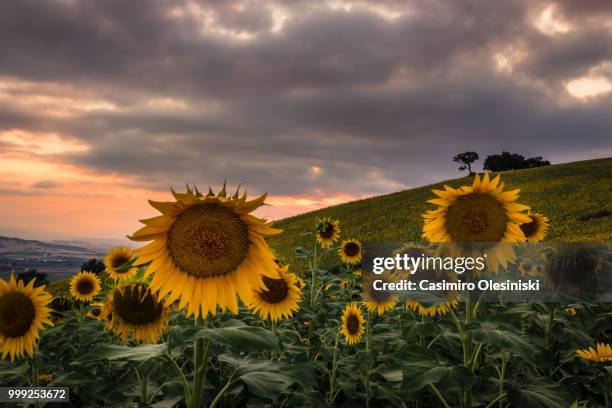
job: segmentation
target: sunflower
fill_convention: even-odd
[[[525,236],[527,242],[538,242],[543,240],[547,232],[549,222],[547,217],[539,213],[535,212],[530,212],[526,214],[530,219],[530,221],[526,223],[521,224],[520,227],[522,231]]]
[[[82,271],[71,278],[70,283],[70,294],[76,299],[80,301],[92,301],[94,297],[100,293],[101,289],[101,283],[99,278],[94,273],[86,271]]]
[[[339,220],[332,220],[328,216],[317,220],[315,229],[317,242],[319,243],[321,247],[326,248],[331,246],[339,239],[340,233]]]
[[[52,296],[44,291],[44,286],[34,287],[35,279],[32,279],[26,286],[22,280],[17,281],[12,274],[9,281],[0,279],[0,350],[4,360],[8,354],[12,362],[15,357],[20,358],[25,354],[32,356],[43,325],[52,325],[50,304],[52,300]]]
[[[302,294],[297,285],[297,279],[296,275],[288,272],[288,266],[284,266],[278,270],[279,278],[277,279],[264,276],[263,279],[265,286],[263,289],[257,288],[252,289],[251,295],[245,302],[249,308],[254,313],[259,313],[262,319],[268,319],[274,321],[280,320],[282,318],[290,318],[299,308],[298,304],[302,298]]]
[[[571,307],[568,306],[563,309],[566,313],[573,317],[574,316],[576,316],[577,312],[575,308]]]
[[[134,341],[138,343],[156,343],[159,338],[167,329],[169,318],[169,308],[164,301],[145,284],[135,283],[137,284],[126,284],[115,288],[102,311],[102,315],[106,315],[107,321],[107,329],[127,342],[130,332]]]
[[[138,267],[129,264],[134,258],[134,254],[132,250],[125,246],[118,246],[110,249],[110,250],[104,260],[105,270],[111,278],[118,281],[132,278],[138,270]]]
[[[362,270],[360,269],[356,269],[358,270],[353,271],[353,274],[357,277],[361,277],[362,275]]]
[[[87,314],[88,317],[98,320],[105,320],[108,314],[108,309],[106,305],[106,303],[101,302],[97,302],[90,305],[90,309]]]
[[[192,191],[189,187],[186,193],[173,193],[177,202],[148,202],[164,215],[140,221],[146,225],[128,238],[137,241],[153,241],[134,252],[138,257],[137,264],[149,264],[145,276],[153,275],[150,286],[163,297],[168,296],[169,305],[180,299],[179,307],[186,309],[188,316],[205,316],[209,313],[216,314],[218,305],[222,311],[229,309],[234,315],[238,313],[237,293],[244,299],[249,297],[252,288],[265,288],[262,275],[272,278],[279,278],[274,257],[263,236],[281,233],[263,220],[248,214],[264,204],[266,194],[247,202],[246,193],[239,197],[238,192],[228,198],[225,188],[216,196],[211,191],[205,197],[196,189]]]
[[[296,277],[296,281],[295,284],[298,289],[303,290],[305,286],[306,285],[304,280],[300,277]]]
[[[359,342],[365,331],[365,323],[366,323],[361,310],[357,303],[351,303],[345,307],[342,317],[341,332],[345,338],[346,341],[350,346]]]
[[[380,316],[387,311],[393,309],[398,299],[397,295],[390,291],[379,291],[374,289],[374,281],[378,279],[382,280],[384,282],[389,282],[393,281],[390,273],[386,272],[380,275],[370,275],[365,278],[363,285],[363,303],[367,310],[371,312],[377,312]]]
[[[357,240],[353,239],[343,240],[338,252],[342,260],[346,264],[358,264],[361,260],[362,257],[361,252],[361,243]]]
[[[443,316],[448,313],[451,309],[456,308],[458,304],[458,300],[453,300],[449,301],[429,303],[416,301],[407,301],[406,304],[409,308],[417,313],[422,316],[428,316],[433,318],[437,315]]]
[[[587,360],[595,362],[607,362],[612,361],[612,348],[610,344],[601,343],[597,343],[596,348],[590,347],[587,349],[582,349],[576,350],[576,354],[581,357]]]
[[[499,184],[500,176],[490,181],[487,172],[482,179],[476,174],[472,186],[465,186],[455,189],[445,185],[443,190],[432,190],[438,197],[427,202],[439,206],[436,210],[429,211],[423,215],[425,222],[423,229],[423,237],[432,242],[506,242],[510,243],[525,241],[525,236],[519,224],[531,222],[531,218],[521,212],[530,209],[525,205],[516,203],[520,189],[509,191],[503,191],[504,183]]]

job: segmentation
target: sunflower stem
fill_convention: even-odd
[[[315,354],[312,348],[312,340],[314,333],[314,309],[315,297],[316,275],[316,270],[318,267],[318,245],[315,240],[311,272],[310,304],[310,308],[313,315],[313,319],[311,319],[311,323],[309,327],[308,334],[308,342],[310,353],[311,359]]]
[[[341,325],[339,325],[336,336],[335,341],[333,354],[332,365],[332,371],[330,375],[330,390],[328,400],[330,405],[334,405],[333,404],[335,397],[334,392],[335,394],[336,377],[337,365],[337,355],[340,335],[341,333]]]
[[[442,404],[445,408],[450,408],[450,407],[447,402],[438,389],[434,384],[429,384],[430,387],[434,393],[438,398]]]
[[[229,377],[229,378],[227,382],[223,388],[222,388],[213,400],[210,405],[209,408],[215,408],[218,403],[224,394],[234,383],[233,379],[235,372]]]
[[[185,392],[185,401],[187,406],[190,407],[192,406],[192,395],[190,387],[186,377],[182,369],[181,368],[172,357],[171,355],[166,352],[164,356],[169,360],[178,373]]]
[[[206,368],[210,343],[206,341],[206,349],[204,344],[205,342],[204,338],[200,337],[195,340],[194,351],[194,377],[192,399],[192,404],[191,408],[195,408],[200,407],[202,396],[203,381],[204,379]],[[205,321],[200,315],[196,320],[196,325],[203,327],[205,327]]]
[[[147,388],[147,379],[146,375],[140,373],[139,369],[136,367],[133,369],[135,370],[135,374],[139,384],[141,396],[140,397],[142,404],[146,405],[148,400],[147,395],[148,395]]]
[[[370,312],[368,309],[367,313],[366,330],[366,350],[365,373],[365,380],[366,402],[366,408],[369,408],[370,404],[370,383],[369,379],[370,369],[369,365],[370,357]]]
[[[31,383],[33,387],[37,387],[39,386],[38,373],[39,372],[38,365],[38,354],[35,350],[30,360],[31,364],[32,374],[32,381]],[[40,403],[36,400],[35,405],[36,408],[40,407]]]
[[[508,361],[509,360],[504,352],[502,352],[501,369],[500,367],[499,378],[499,394],[497,398],[495,399],[499,401],[499,408],[503,407],[502,397],[505,396],[504,389],[505,374]],[[493,406],[495,402],[493,402],[488,406]]]

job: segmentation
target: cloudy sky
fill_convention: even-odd
[[[219,185],[226,177],[232,186],[242,182],[252,194],[269,191],[272,206],[264,208],[259,215],[277,218],[348,200],[422,185],[459,175],[451,156],[465,150],[477,150],[482,157],[506,149],[528,156],[541,155],[555,163],[612,155],[612,2],[593,0],[552,2],[544,1],[325,1],[303,0],[282,1],[4,0],[0,6],[0,234],[40,238],[121,237],[137,229],[137,219],[153,215],[145,199],[167,199],[170,186],[180,189],[186,183]]]

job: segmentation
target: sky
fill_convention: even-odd
[[[155,215],[146,199],[170,200],[169,188],[183,189],[186,182],[200,187],[241,184],[253,195],[269,192],[268,205],[257,213],[272,220],[354,199],[392,192],[459,176],[453,155],[470,149],[481,154],[475,168],[479,170],[486,155],[506,150],[529,156],[541,156],[555,163],[611,156],[612,142],[612,2],[594,0],[532,1],[449,0],[445,1],[327,1],[301,0],[283,1],[47,0],[4,0],[0,6],[0,234],[40,239],[120,238],[138,229],[138,220]]]

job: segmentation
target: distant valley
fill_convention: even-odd
[[[0,236],[0,277],[6,279],[13,270],[16,274],[27,269],[36,269],[40,272],[47,273],[49,281],[62,279],[79,271],[81,264],[92,258],[101,259],[110,245],[101,242],[87,241],[60,241],[46,242],[35,240],[29,240],[13,237]]]

